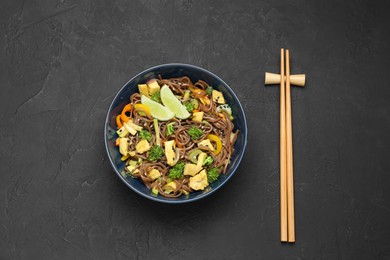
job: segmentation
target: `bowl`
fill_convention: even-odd
[[[190,202],[198,200],[208,196],[212,194],[222,187],[235,173],[239,165],[244,154],[247,142],[247,125],[244,111],[237,97],[232,89],[220,78],[208,70],[192,65],[186,64],[173,63],[155,66],[145,70],[130,79],[119,91],[114,98],[108,110],[104,127],[104,138],[106,150],[109,160],[115,172],[118,176],[127,186],[140,195],[151,200],[160,202],[173,204]],[[139,180],[124,173],[125,162],[121,162],[121,155],[118,148],[114,143],[117,137],[115,118],[129,101],[130,95],[138,91],[138,83],[144,83],[150,79],[159,77],[160,74],[164,78],[187,76],[194,82],[201,79],[205,81],[214,88],[222,92],[226,100],[226,103],[230,105],[233,111],[235,129],[239,129],[239,134],[234,146],[234,151],[231,157],[231,161],[225,174],[221,174],[218,180],[212,183],[202,191],[195,191],[187,195],[183,195],[177,198],[166,198],[160,195],[154,196],[148,188]]]

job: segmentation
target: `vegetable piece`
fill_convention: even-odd
[[[162,175],[161,174],[157,169],[153,169],[149,171],[148,175],[153,181]]]
[[[199,153],[197,164],[199,167],[202,167],[207,156],[207,154],[203,152],[200,154]]]
[[[155,161],[161,159],[161,157],[162,157],[164,153],[163,149],[159,146],[157,145],[155,145],[151,148],[148,159],[150,161]]]
[[[204,114],[204,112],[195,112],[194,111],[192,120],[198,122],[202,122]]]
[[[120,115],[120,119],[124,122],[126,122],[130,120],[130,114],[132,110],[132,106],[129,102],[129,104],[125,105]]]
[[[152,116],[151,112],[148,106],[147,106],[143,104],[138,104],[140,103],[136,104],[135,103],[134,108],[137,112],[141,112],[144,113],[149,116]]]
[[[194,105],[194,109],[198,109],[199,105],[199,102],[195,99],[191,99],[190,102]]]
[[[137,153],[141,154],[145,152],[150,150],[151,148],[149,142],[146,140],[145,139],[141,140],[136,146],[136,149]]]
[[[141,95],[145,95],[145,96],[149,97],[149,90],[147,84],[138,84],[138,88]]]
[[[156,92],[150,96],[151,100],[152,100],[158,103],[162,103],[161,99],[160,92]]]
[[[200,97],[199,100],[201,101],[203,105],[209,106],[210,104],[210,100],[208,96],[203,96],[205,97]]]
[[[187,131],[190,136],[192,140],[196,140],[202,138],[200,137],[204,134],[203,132],[200,128],[193,126],[188,130]]]
[[[175,122],[170,122],[172,123],[167,124],[166,129],[166,136],[169,136],[173,134],[174,132],[174,126]]]
[[[201,153],[203,152],[199,149],[194,149],[190,151],[188,155],[189,155],[190,161],[196,164],[198,160],[197,161],[197,156]]]
[[[210,165],[214,162],[212,161],[214,161],[212,156],[207,156],[203,163],[203,165],[207,165],[205,166]]]
[[[213,168],[207,171],[207,178],[209,183],[211,183],[217,180],[218,180],[218,179],[220,175],[218,168]]]
[[[123,155],[121,158],[121,161],[126,161],[129,157],[130,156],[128,153],[127,155]]]
[[[183,176],[184,168],[185,167],[184,162],[179,162],[169,170],[169,172],[168,177],[172,179],[177,179],[182,177]]]
[[[190,101],[186,101],[185,103],[184,101],[184,106],[186,107],[187,111],[191,113],[194,109],[194,103],[193,105]]]
[[[204,139],[204,140],[198,143],[198,146],[199,148],[206,147],[211,151],[215,151],[215,149],[213,145],[211,143],[209,139]]]
[[[147,84],[150,97],[151,96],[156,93],[159,92],[160,92],[160,87],[156,79],[152,79],[148,81],[147,80]]]
[[[205,91],[207,95],[211,95],[212,94],[213,88],[210,86],[208,86]]]
[[[219,104],[225,104],[225,100],[223,95],[222,92],[215,90],[213,90],[212,93],[212,97],[213,101]]]
[[[192,177],[190,177],[189,186],[194,190],[202,190],[209,185],[207,177],[206,170],[202,170],[201,172],[196,175]]]
[[[120,118],[122,117],[119,115],[116,116],[116,121],[117,127],[118,129],[122,127],[123,125],[123,124]]]
[[[174,189],[175,191],[177,187],[176,182],[172,181],[168,183],[162,187],[162,188],[164,192],[169,194],[170,193],[174,191]]]
[[[196,88],[192,90],[193,95],[195,98],[199,98],[205,96],[206,94],[206,92],[205,91],[201,89]]]
[[[130,132],[125,128],[127,127],[123,126],[121,128],[117,130],[117,132],[118,136],[123,138],[124,137]]]
[[[175,165],[176,161],[175,144],[175,140],[169,140],[171,141],[167,141],[164,143],[165,147],[165,155],[167,159],[167,164],[171,166]]]
[[[232,111],[231,107],[227,104],[222,104],[224,105],[219,105],[216,109],[216,110],[218,113],[224,111],[225,111],[230,115],[232,115]]]
[[[142,139],[144,139],[148,141],[149,142],[153,141],[152,140],[152,135],[149,131],[145,130],[141,130],[139,133],[139,137]]]
[[[209,134],[205,137],[208,139],[215,142],[216,144],[216,149],[212,152],[217,155],[221,152],[222,148],[222,142],[220,138],[216,135],[212,134]]]
[[[154,119],[154,126],[156,138],[156,144],[159,146],[161,146],[160,129],[159,127],[158,120],[156,119]]]
[[[130,160],[129,162],[129,166],[130,165],[135,167],[137,165],[137,161],[133,160]]]
[[[187,101],[189,99],[190,95],[190,91],[188,90],[186,90],[183,97],[183,101]]]
[[[193,176],[197,174],[201,169],[202,171],[202,167],[198,165],[190,163],[189,163],[185,164],[185,165],[183,174],[189,176]]]
[[[119,150],[122,155],[126,156],[128,153],[128,143],[129,139],[127,138],[120,138],[119,141]]]
[[[155,185],[152,189],[152,194],[156,196],[157,196],[159,192],[157,187]]]
[[[138,131],[131,126],[129,125],[131,124],[127,124],[131,121],[127,122],[124,123],[124,128],[126,128],[126,129],[131,135],[135,135],[137,132]]]
[[[125,168],[132,174],[138,173],[139,171],[140,170],[135,167],[137,166],[134,166],[130,165]]]

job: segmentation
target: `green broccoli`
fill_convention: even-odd
[[[159,146],[158,145],[154,145],[151,149],[150,153],[149,154],[148,160],[150,161],[154,161],[158,160],[162,157],[164,153],[163,149]]]
[[[207,175],[208,183],[211,183],[217,180],[218,180],[220,174],[218,168],[213,168],[207,171]]]
[[[200,128],[193,126],[187,131],[190,136],[192,140],[196,140],[200,138],[204,133],[203,132]]]
[[[195,106],[193,102],[187,101],[185,102],[184,103],[185,108],[186,106],[187,111],[191,113],[195,108]]]
[[[177,179],[183,176],[184,168],[185,167],[184,162],[180,162],[178,163],[172,167],[169,171],[168,177],[172,179]]]
[[[211,156],[207,156],[203,163],[203,165],[207,165],[207,166],[212,164],[213,162],[213,157]]]
[[[170,122],[172,123],[167,124],[166,129],[166,136],[169,136],[173,134],[174,132],[174,126],[175,122]]]
[[[154,93],[149,97],[154,101],[160,103],[162,103],[161,98],[160,92],[156,92]]]
[[[144,139],[148,141],[149,143],[152,139],[152,134],[146,130],[141,130],[139,133],[139,137],[142,139]]]

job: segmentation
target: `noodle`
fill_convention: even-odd
[[[198,102],[197,110],[204,113],[202,122],[193,121],[191,117],[184,120],[173,118],[167,121],[158,121],[161,142],[163,148],[165,142],[174,140],[176,145],[175,155],[175,163],[182,162],[187,163],[191,163],[191,152],[198,149],[209,157],[211,162],[207,165],[201,166],[208,171],[213,168],[216,168],[220,175],[226,173],[238,134],[238,129],[235,133],[231,115],[225,110],[218,110],[218,104],[211,97],[210,93],[206,94],[209,86],[205,81],[199,80],[194,84],[188,76],[183,77],[164,79],[160,76],[157,82],[160,86],[167,85],[174,94],[183,102],[183,98],[186,92],[191,91],[190,99],[194,99]],[[133,135],[129,134],[124,137],[129,139],[127,151],[134,151],[127,158],[126,165],[132,167],[125,167],[125,171],[131,176],[138,179],[145,184],[146,187],[165,197],[173,198],[196,191],[191,186],[191,175],[183,175],[179,178],[172,178],[168,176],[173,166],[167,165],[167,158],[165,152],[158,161],[148,161],[151,151],[149,150],[144,153],[140,153],[136,152],[136,145],[143,139],[137,134]],[[130,113],[130,117],[134,124],[151,133],[151,138],[149,142],[150,147],[157,145],[156,131],[153,118],[143,113],[139,113],[133,108]],[[218,149],[218,144],[210,138],[213,147],[200,146],[199,143],[208,139],[211,136],[221,141],[222,146],[219,151],[214,149]],[[141,97],[140,93],[135,93],[130,96],[130,102],[133,106],[141,103]],[[194,139],[189,133],[193,126],[201,130],[201,134],[198,139]],[[152,178],[149,173],[153,170],[157,170],[160,174],[158,178]],[[173,134],[167,136],[167,131],[168,127],[173,127]]]

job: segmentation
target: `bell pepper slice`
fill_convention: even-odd
[[[116,116],[116,121],[117,127],[118,129],[122,127],[123,125],[123,124],[121,120],[121,115],[117,115],[119,116]]]
[[[131,112],[132,108],[132,106],[130,103],[126,105],[125,106],[122,111],[120,117],[123,122],[127,122],[131,119],[130,118],[126,113],[129,112]]]
[[[151,112],[150,110],[146,105],[137,103],[137,104],[134,105],[134,109],[139,112],[143,112],[150,117],[151,117]]]
[[[221,152],[222,148],[222,142],[220,138],[216,135],[212,134],[209,134],[205,137],[211,141],[214,141],[216,143],[216,147],[215,151],[211,151],[216,155],[217,155]]]

